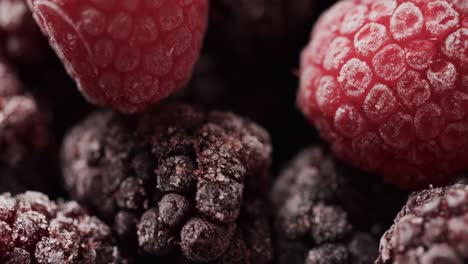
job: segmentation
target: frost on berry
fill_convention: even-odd
[[[468,224],[466,220],[467,214],[466,204],[468,197],[468,188],[463,184],[456,184],[442,188],[434,188],[425,190],[412,194],[406,204],[395,219],[395,223],[383,236],[380,243],[380,255],[376,263],[380,264],[397,263],[404,261],[411,263],[465,263],[468,257],[466,253],[468,248],[467,240],[468,236],[467,230]]]
[[[354,38],[354,45],[357,51],[364,56],[368,56],[376,51],[388,40],[387,31],[386,27],[382,25],[375,23],[369,23],[361,28],[356,34]]]
[[[453,64],[449,62],[440,60],[442,61],[435,61],[427,71],[427,77],[429,81],[434,89],[434,91],[438,93],[447,91],[455,88],[455,81],[456,83],[458,73],[457,70]]]
[[[373,65],[375,69],[376,74],[383,79],[387,81],[392,81],[398,79],[405,71],[407,66],[406,65],[404,56],[405,54],[404,50],[399,46],[394,44],[390,44],[384,48],[374,56],[373,61]]]
[[[353,6],[350,11],[349,9],[343,19],[343,21],[340,28],[340,33],[345,34],[353,33],[364,23],[368,9],[367,7],[363,5],[358,5],[360,6]]]
[[[69,202],[57,204],[41,193],[27,192],[13,197],[8,193],[0,195],[0,208],[4,209],[9,208],[10,216],[0,221],[0,231],[2,238],[0,245],[0,262],[5,263],[94,263],[98,264],[113,263],[127,263],[125,259],[121,257],[110,233],[110,229],[102,222],[96,218],[88,215],[76,202]]]
[[[421,33],[424,23],[424,18],[422,13],[420,9],[414,4],[410,2],[405,2],[398,6],[390,20],[390,31],[395,39],[400,41],[405,40],[412,38]]]
[[[351,98],[361,98],[368,89],[373,77],[372,72],[368,65],[363,61],[353,58],[346,63],[342,68],[338,77],[338,81],[342,86],[346,95]]]
[[[422,105],[430,99],[431,93],[431,88],[428,82],[417,72],[409,70],[400,79],[397,84],[397,92],[403,103],[410,109],[414,109]]]
[[[433,1],[417,0],[406,1],[394,0],[341,1],[322,15],[312,32],[311,40],[302,53],[301,62],[301,84],[298,94],[298,104],[310,121],[318,128],[320,135],[330,142],[334,151],[344,160],[357,166],[379,174],[388,180],[405,188],[421,188],[431,184],[445,184],[452,175],[463,170],[468,160],[462,138],[467,117],[468,109],[467,99],[468,71],[468,20],[465,1],[451,0],[437,0]],[[457,141],[460,147],[453,153],[446,152]],[[366,142],[373,142],[379,145],[371,148]],[[400,156],[401,150],[407,154]]]
[[[458,63],[461,63],[461,67],[466,70],[468,67],[468,44],[467,46],[468,38],[468,28],[461,28],[451,34],[447,37],[443,46],[443,53],[451,59]]]
[[[434,37],[438,37],[444,34],[457,26],[459,22],[459,14],[451,6],[447,1],[431,1],[426,4],[424,11],[424,16],[426,28],[430,35]]]
[[[392,91],[386,85],[380,84],[376,84],[369,92],[364,102],[363,107],[364,111],[369,119],[375,122],[379,122],[383,120],[387,119],[387,117],[393,113],[397,106],[397,100]]]
[[[106,219],[118,235],[119,244],[133,254],[147,257],[152,260],[162,257],[190,262],[205,262],[220,261],[225,258],[239,258],[243,263],[254,259],[263,263],[269,263],[272,257],[272,250],[268,217],[263,208],[267,206],[266,197],[271,148],[268,133],[257,125],[232,113],[218,112],[206,112],[192,106],[172,102],[173,104],[162,105],[140,116],[126,117],[110,111],[95,113],[71,130],[65,141],[62,154],[66,184],[74,196]],[[241,252],[235,250],[240,243],[246,249]]]
[[[331,70],[335,71],[339,69],[345,62],[351,54],[352,50],[352,46],[351,41],[346,38],[338,37],[331,43],[326,55],[324,59],[324,66],[326,70]]]
[[[340,87],[336,80],[331,76],[325,76],[320,79],[318,87],[316,93],[317,104],[321,111],[329,115],[334,115],[335,112],[339,105],[340,99]]]

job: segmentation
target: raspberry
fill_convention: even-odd
[[[380,255],[377,263],[466,263],[468,259],[468,206],[468,187],[464,184],[457,184],[446,187],[428,189],[413,194],[395,219],[395,223],[383,236],[380,243]]]
[[[45,38],[41,33],[40,30],[34,21],[25,0],[2,0],[0,3],[0,35],[3,35],[0,41],[0,47],[8,58],[16,62],[24,64],[29,63],[36,63],[41,62],[46,58],[49,53],[50,49]]]
[[[207,47],[230,59],[246,61],[254,63],[262,62],[262,66],[274,61],[276,65],[282,65],[277,61],[291,57],[297,58],[296,52],[307,39],[308,26],[312,21],[316,12],[318,11],[317,4],[324,1],[304,0],[258,0],[254,1],[246,0],[235,1],[231,0],[210,1],[210,24],[207,36]]]
[[[0,195],[0,231],[2,239],[0,243],[0,263],[88,263],[103,264],[114,263],[127,263],[119,256],[119,252],[114,244],[110,228],[98,219],[89,215],[75,202],[61,202],[57,204],[41,193],[29,191],[12,197],[9,193]]]
[[[266,264],[272,257],[268,215],[265,211],[271,148],[268,134],[261,128],[253,123],[231,113],[215,112],[205,112],[188,105],[175,103],[160,106],[140,116],[126,117],[107,111],[95,113],[78,125],[67,135],[62,152],[62,166],[67,186],[75,198],[92,208],[112,225],[119,236],[121,245],[132,252],[139,251],[141,256],[157,257],[170,256],[196,262],[237,259],[241,262],[255,261]]]
[[[343,160],[362,169],[379,174],[389,182],[406,189],[422,188],[430,184],[437,185],[446,184],[452,176],[468,168],[468,96],[465,91],[468,86],[468,59],[467,55],[468,17],[467,1],[451,0],[423,1],[381,0],[375,1],[354,0],[339,2],[322,15],[312,32],[312,39],[301,55],[301,75],[298,104],[304,114],[315,126],[326,140],[330,142],[335,153]]]
[[[404,194],[367,177],[348,177],[356,172],[339,164],[325,150],[318,147],[312,147],[304,150],[291,162],[279,176],[272,191],[272,197],[275,205],[278,263],[336,264],[359,263],[372,263],[378,255],[378,248],[377,239],[390,224],[388,220],[397,212],[404,200]]]
[[[26,94],[22,87],[22,85],[9,65],[0,59],[0,179],[0,192],[6,191],[13,192],[17,192],[26,189],[24,188],[50,192],[54,191],[58,184],[54,168],[49,165],[54,163],[55,150],[48,113],[39,104],[35,97]],[[45,175],[49,176],[45,181]]]
[[[110,106],[127,113],[140,111],[167,96],[185,84],[190,77],[193,65],[198,57],[205,29],[207,10],[207,0],[135,1],[73,1],[67,0],[51,1],[29,0],[28,4],[42,30],[48,37],[51,45],[62,60],[69,73],[77,83],[80,90],[89,101],[96,104]]]

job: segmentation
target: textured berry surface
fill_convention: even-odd
[[[439,185],[447,182],[449,177],[468,167],[468,55],[468,6],[466,1],[454,0],[423,1],[383,0],[373,1],[352,0],[340,2],[324,13],[313,30],[311,43],[303,50],[301,61],[301,82],[297,101],[306,116],[318,129],[324,138],[331,142],[334,150],[342,159],[363,169],[381,174],[390,182],[405,188],[418,188],[433,184]]]
[[[190,262],[218,261],[222,263],[233,263],[255,261],[264,264],[271,260],[272,250],[266,201],[271,148],[268,134],[260,127],[249,121],[230,113],[216,112],[204,112],[192,106],[176,103],[161,106],[139,117],[124,117],[111,112],[97,112],[76,126],[67,136],[62,150],[63,170],[68,187],[76,199],[88,205],[111,224],[118,235],[122,246],[143,256],[150,256],[153,262],[158,257],[175,256]]]
[[[28,4],[43,32],[48,36],[50,43],[63,62],[69,73],[77,83],[79,88],[88,100],[99,105],[106,105],[128,113],[140,111],[170,94],[185,84],[190,77],[193,65],[198,57],[206,25],[207,0],[165,0],[161,1],[141,0],[110,1],[92,0],[79,1],[69,0],[29,0]]]
[[[395,219],[395,223],[385,234],[381,239],[380,248],[380,255],[377,263],[464,263],[468,262],[468,187],[464,184],[456,184],[449,187],[429,189],[413,194]]]
[[[352,181],[352,169],[344,167],[336,162],[326,151],[317,147],[304,149],[285,169],[280,175],[274,186],[272,194],[276,212],[275,219],[277,264],[356,264],[373,263],[378,254],[378,239],[390,224],[388,220],[394,216],[404,202],[405,194],[401,193],[370,178],[360,176],[359,181]]]
[[[229,57],[239,61],[264,65],[273,60],[277,66],[279,60],[286,56],[292,55],[296,59],[298,54],[290,54],[297,51],[307,40],[309,26],[318,10],[317,3],[327,1],[305,0],[218,0],[210,2],[210,23],[207,38],[207,45],[210,49],[215,50],[224,57]]]
[[[49,54],[50,49],[46,39],[40,31],[39,27],[36,24],[28,8],[25,0],[2,0],[0,3],[0,46],[2,50],[8,58],[16,62],[24,64],[29,63],[33,63],[41,61]]]
[[[0,247],[0,262],[9,264],[44,263],[67,263],[74,264],[83,263],[96,264],[125,263],[123,259],[119,257],[119,252],[113,243],[110,228],[98,219],[87,214],[76,202],[56,203],[50,200],[46,195],[35,192],[27,192],[13,196],[8,193],[0,195],[0,232],[1,236]]]
[[[15,193],[25,188],[30,189],[51,192],[57,187],[58,183],[56,174],[54,168],[57,168],[56,159],[56,153],[53,134],[51,135],[50,115],[39,104],[36,98],[26,93],[11,66],[0,59],[0,192],[9,191]]]

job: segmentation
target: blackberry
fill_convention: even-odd
[[[98,219],[89,215],[75,202],[52,202],[45,194],[29,191],[12,197],[9,193],[0,194],[0,233],[2,238],[0,242],[0,263],[88,263],[93,264],[126,263],[119,255],[119,251],[114,244],[110,228]]]
[[[468,259],[468,186],[464,184],[457,184],[440,188],[433,188],[417,192],[411,195],[406,204],[397,216],[394,224],[383,236],[380,243],[380,255],[377,263],[466,263]]]
[[[0,3],[0,35],[2,35],[0,42],[0,47],[8,58],[21,64],[36,63],[41,61],[48,57],[51,53],[46,39],[41,33],[39,28],[36,24],[28,8],[25,0],[2,0]]]
[[[57,174],[53,164],[58,162],[54,159],[56,152],[54,145],[54,138],[51,134],[50,129],[50,117],[47,111],[43,109],[35,97],[28,94],[23,90],[22,85],[9,65],[0,60],[0,191],[5,191],[16,192],[32,188],[43,191],[51,192],[56,190],[58,185]],[[49,176],[45,181],[45,175]]]
[[[337,264],[360,263],[373,263],[378,254],[378,246],[377,239],[390,223],[391,216],[398,210],[405,195],[379,182],[367,175],[361,175],[354,177],[347,177],[352,173],[360,173],[340,164],[325,150],[319,147],[311,147],[301,152],[285,169],[280,175],[275,184],[272,193],[276,214],[275,218],[277,249],[278,254],[277,263]]]
[[[190,262],[208,262],[233,263],[234,259],[241,261],[256,261],[263,264],[271,260],[272,252],[268,214],[264,211],[267,206],[268,181],[271,149],[269,136],[264,130],[255,124],[231,113],[217,112],[206,112],[185,104],[174,103],[160,106],[140,116],[124,116],[108,111],[96,112],[78,125],[67,135],[62,151],[62,165],[67,186],[75,198],[89,206],[110,223],[120,238],[120,245],[129,250],[128,254],[137,254],[153,261],[159,257],[171,257]]]

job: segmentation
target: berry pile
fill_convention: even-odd
[[[112,225],[121,242],[128,248],[135,248],[144,255],[155,256],[182,255],[185,259],[197,262],[203,262],[233,258],[248,262],[268,263],[272,258],[268,213],[265,213],[271,147],[268,134],[260,127],[231,113],[215,112],[204,112],[192,106],[180,104],[171,104],[158,107],[136,118],[121,116],[113,112],[96,112],[76,126],[66,137],[62,154],[64,174],[67,186],[76,199],[89,205]]]
[[[468,168],[468,95],[465,90],[468,85],[468,9],[466,1],[453,0],[431,1],[403,1],[389,0],[367,1],[341,1],[323,14],[312,32],[312,39],[301,55],[301,80],[298,102],[306,117],[312,121],[340,158],[363,169],[381,174],[389,181],[402,187],[411,189],[446,183],[451,176]]]
[[[403,264],[468,263],[468,61],[468,0],[59,0],[0,0],[0,264],[131,264],[135,263],[222,264]]]

